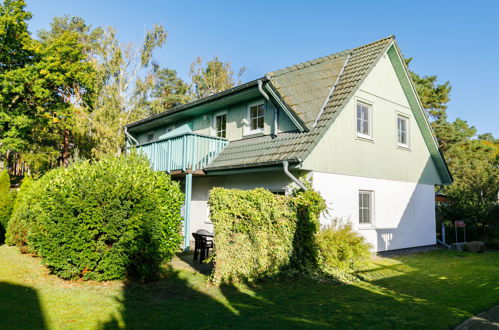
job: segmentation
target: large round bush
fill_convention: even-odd
[[[39,213],[28,236],[28,242],[40,256],[44,257],[44,263],[62,278],[69,279],[80,278],[98,280],[122,279],[129,275],[144,279],[151,279],[156,275],[162,263],[170,259],[179,248],[181,223],[180,209],[183,202],[183,195],[177,182],[172,181],[166,174],[152,171],[147,160],[135,155],[118,158],[107,158],[97,162],[82,162],[65,169],[60,169],[48,174],[50,178],[41,188],[39,199]]]

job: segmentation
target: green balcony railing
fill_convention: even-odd
[[[194,171],[203,169],[211,163],[216,158],[229,142],[228,140],[222,138],[214,137],[193,133],[185,133],[180,135],[174,136],[156,141],[143,144],[137,146],[137,151],[146,155],[149,159],[154,170],[168,172],[179,170],[185,171],[190,170]]]

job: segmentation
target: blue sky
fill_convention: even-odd
[[[190,63],[198,56],[209,59],[218,54],[224,61],[230,61],[235,68],[245,66],[247,70],[242,79],[248,81],[259,77],[270,71],[332,53],[354,47],[394,34],[405,56],[414,58],[410,68],[420,74],[437,74],[440,81],[450,81],[453,87],[448,112],[450,119],[461,118],[476,126],[479,132],[491,132],[499,138],[499,103],[496,99],[499,94],[499,1],[343,1],[336,3],[332,1],[208,1],[89,0],[81,1],[55,0],[28,0],[28,9],[34,14],[29,27],[34,32],[42,28],[47,29],[52,17],[66,14],[83,17],[89,24],[116,27],[121,41],[139,44],[146,30],[154,24],[163,24],[169,33],[165,47],[155,54],[162,66],[176,69],[180,76],[187,80]]]

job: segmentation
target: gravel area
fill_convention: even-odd
[[[432,245],[428,246],[418,247],[402,249],[386,251],[379,252],[376,254],[382,257],[389,257],[401,255],[406,255],[424,252],[440,249],[442,248],[442,247],[435,245]]]
[[[487,311],[479,314],[467,320],[455,328],[455,330],[491,330],[495,329],[495,330],[499,329],[499,305]]]

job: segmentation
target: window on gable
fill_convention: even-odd
[[[406,117],[399,115],[397,117],[397,134],[398,144],[399,146],[408,147],[409,145],[409,119]]]
[[[249,122],[250,126],[249,133],[252,133],[263,132],[264,126],[264,112],[265,108],[263,103],[259,104],[251,105],[249,107]]]
[[[365,137],[370,138],[372,137],[371,126],[372,109],[369,105],[359,102],[358,104],[357,102],[356,115],[357,135],[361,137]]]
[[[359,190],[359,224],[373,224],[373,209],[374,193],[371,191],[365,191],[361,190],[360,192]]]
[[[216,133],[217,137],[226,138],[227,128],[227,115],[225,112],[224,114],[220,114],[215,116],[215,125]]]

